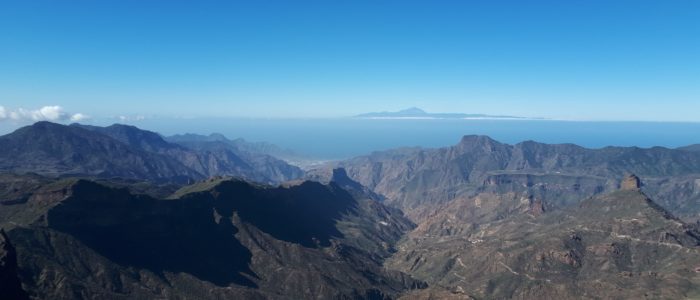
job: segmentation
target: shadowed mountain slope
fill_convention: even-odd
[[[404,290],[425,286],[404,274],[384,269],[380,264],[395,250],[393,245],[414,225],[395,210],[389,209],[369,198],[351,194],[332,182],[327,185],[311,182],[281,187],[257,185],[238,180],[221,178],[208,180],[183,188],[168,199],[158,199],[143,195],[132,195],[127,189],[109,187],[87,180],[67,179],[48,183],[33,191],[27,201],[7,206],[15,213],[3,215],[2,226],[8,230],[8,237],[16,247],[20,278],[30,296],[41,298],[189,298],[205,296],[229,298],[293,299],[306,298],[373,298],[394,297]]]

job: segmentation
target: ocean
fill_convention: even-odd
[[[214,132],[221,133],[230,138],[243,138],[250,141],[262,141],[269,142],[314,159],[341,159],[370,153],[375,151],[401,147],[442,147],[457,144],[462,136],[474,134],[487,135],[501,142],[512,144],[527,140],[549,143],[572,143],[591,148],[599,148],[607,146],[627,146],[648,147],[659,146],[671,148],[700,143],[700,123],[664,122],[597,122],[530,120],[472,120],[438,119],[403,120],[399,119],[356,119],[348,118],[326,119],[195,119],[149,119],[133,122],[136,126],[169,135],[180,133],[190,133],[207,134]]]

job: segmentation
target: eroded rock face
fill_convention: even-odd
[[[621,190],[636,190],[640,188],[641,188],[641,182],[640,178],[633,174],[629,174],[622,180],[620,186]]]

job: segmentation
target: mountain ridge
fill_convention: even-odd
[[[665,206],[688,220],[700,219],[700,206],[693,204],[700,200],[700,186],[696,187],[695,179],[700,175],[700,153],[659,147],[646,148],[632,147],[608,147],[597,149],[590,149],[571,144],[549,144],[527,141],[512,145],[502,143],[485,136],[469,135],[463,137],[456,145],[442,148],[413,148],[383,151],[330,164],[327,168],[343,167],[350,177],[388,199],[388,203],[401,209],[415,220],[419,220],[434,211],[437,206],[461,197],[473,197],[502,183],[522,181],[522,186],[511,185],[510,190],[517,193],[555,193],[556,197],[549,202],[555,206],[568,205],[590,196],[617,188],[617,178],[633,172],[647,182],[643,189]],[[325,177],[330,173],[320,168],[309,173],[311,177]],[[538,183],[534,179],[548,181]]]
[[[334,297],[379,299],[397,296],[402,290],[425,287],[423,283],[412,279],[406,274],[384,269],[380,263],[394,251],[391,245],[414,225],[395,211],[384,207],[378,202],[349,193],[333,183],[326,185],[314,182],[307,182],[291,187],[260,185],[234,179],[219,179],[201,189],[195,188],[172,199],[156,199],[149,196],[131,194],[127,189],[109,187],[84,179],[57,181],[34,193],[26,203],[12,205],[14,209],[25,212],[7,217],[2,224],[9,224],[8,236],[17,250],[23,284],[32,297],[47,298],[74,298],[83,296],[117,298],[146,297],[194,297],[205,294],[221,297],[237,297],[271,299]],[[46,278],[40,274],[53,274]]]
[[[33,125],[23,127],[12,133],[0,137],[0,145],[7,150],[0,153],[0,169],[7,171],[22,172],[31,172],[48,175],[92,175],[104,177],[122,176],[136,178],[150,178],[160,180],[182,180],[188,177],[196,177],[198,174],[176,161],[172,161],[161,155],[132,148],[107,136],[83,128],[68,126],[47,122],[38,122]]]
[[[134,179],[146,179],[164,182],[184,182],[216,175],[235,175],[262,182],[280,182],[301,177],[302,171],[298,168],[264,154],[258,154],[250,152],[242,153],[232,148],[208,149],[191,149],[181,145],[167,142],[159,134],[132,126],[117,124],[106,127],[73,124],[69,126],[46,122],[38,122],[32,125],[23,127],[14,132],[0,137],[0,147],[10,150],[0,154],[0,170],[24,173],[31,172],[52,176],[77,176],[118,177]]]

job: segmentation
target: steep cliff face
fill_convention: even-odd
[[[213,297],[283,299],[306,298],[372,298],[395,297],[404,290],[423,287],[423,283],[403,273],[384,269],[381,263],[395,251],[394,244],[414,225],[398,212],[360,194],[351,194],[333,182],[327,185],[311,182],[281,187],[250,184],[244,181],[222,178],[202,182],[184,188],[169,199],[162,200],[143,195],[133,195],[127,189],[109,187],[86,180],[67,180],[50,183],[37,191],[24,203],[12,204],[18,213],[8,215],[2,223],[9,227],[8,235],[17,249],[18,268],[23,275],[22,282],[33,297],[70,299],[85,298],[191,298],[206,295]]]

